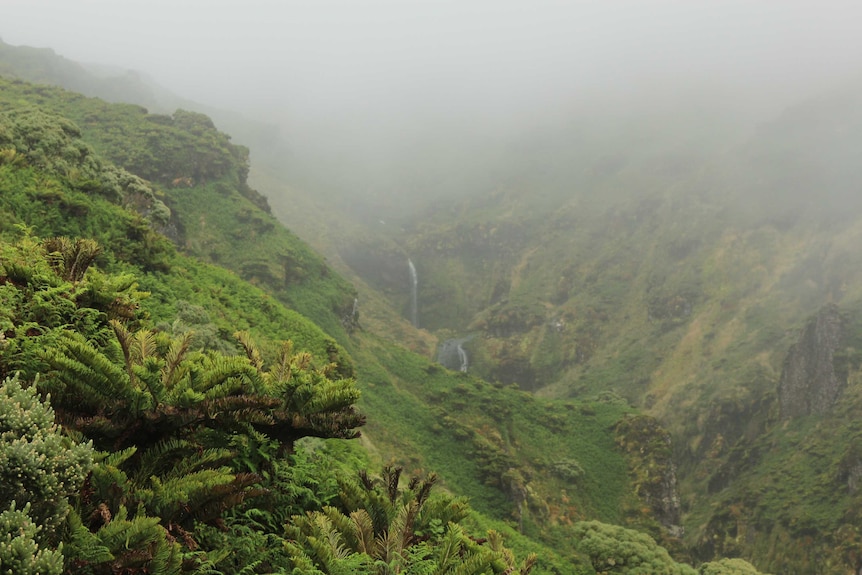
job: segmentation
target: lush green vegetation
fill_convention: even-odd
[[[152,199],[124,193],[123,203],[156,224],[155,228],[170,237],[181,248],[200,259],[232,269],[244,279],[266,287],[281,301],[304,314],[338,340],[346,340],[342,320],[352,309],[354,290],[336,274],[330,274],[324,260],[281,226],[268,212],[266,200],[247,185],[248,149],[230,143],[229,137],[215,129],[210,119],[201,114],[179,110],[171,116],[150,114],[141,106],[108,103],[55,88],[0,78],[0,110],[6,110],[20,123],[39,125],[46,112],[74,120],[75,125],[64,119],[66,133],[51,134],[51,138],[39,138],[44,157],[53,158],[52,150],[62,151],[53,170],[85,187],[92,170],[101,168],[102,160],[95,160],[94,149],[116,165],[159,186]],[[30,155],[28,142],[13,142],[18,153]],[[86,209],[69,205],[66,210]],[[100,222],[94,222],[93,229],[100,229]],[[118,185],[129,185],[122,178]],[[95,235],[81,230],[88,238]]]
[[[443,338],[469,336],[470,372],[503,387],[512,383],[554,405],[591,403],[611,390],[633,411],[647,412],[667,434],[632,425],[618,443],[628,456],[630,487],[643,496],[660,483],[661,469],[676,465],[681,541],[661,541],[680,557],[706,561],[725,556],[742,556],[766,571],[848,573],[859,568],[854,522],[858,513],[854,446],[858,434],[852,421],[859,394],[859,309],[862,302],[859,241],[862,230],[859,198],[851,190],[859,181],[858,163],[848,159],[860,151],[862,89],[857,81],[844,89],[790,109],[759,127],[744,145],[726,139],[724,152],[701,156],[694,131],[671,143],[679,124],[626,131],[613,124],[542,132],[534,150],[524,145],[506,157],[518,176],[485,182],[484,190],[425,210],[396,229],[390,227],[342,254],[363,278],[391,296],[394,306],[403,308],[408,292],[389,271],[410,255],[420,275],[420,324]],[[845,339],[832,363],[847,385],[832,411],[799,421],[780,418],[777,389],[788,353],[807,320],[826,304],[837,304],[848,317]],[[662,528],[629,508],[621,516],[658,538]],[[632,120],[638,128],[651,119]]]
[[[246,332],[236,332],[234,349],[225,351],[223,339],[195,339],[190,330],[179,330],[176,322],[165,324],[171,330],[153,329],[145,292],[141,292],[132,272],[143,273],[150,260],[139,263],[92,240],[38,239],[27,226],[5,228],[0,246],[0,283],[4,331],[0,370],[20,374],[3,385],[4,461],[9,547],[0,553],[3,569],[18,573],[202,573],[339,572],[335,567],[311,561],[304,550],[289,543],[285,525],[302,525],[303,512],[325,512],[339,490],[327,477],[355,475],[349,459],[296,445],[304,437],[351,438],[364,420],[354,409],[358,393],[350,365],[334,343],[305,320],[278,326],[278,313],[256,326],[304,337],[324,350],[323,359],[289,345],[258,347]],[[398,539],[403,546],[383,554],[354,548],[355,559],[346,561],[370,573],[385,572],[411,557],[425,570],[438,555],[440,572],[502,572],[515,560],[496,536],[489,545],[474,543],[455,523],[464,516],[464,503],[457,503],[458,513],[447,512],[449,503],[424,511],[416,534],[400,531],[409,524],[381,525],[370,537]],[[75,189],[50,162],[41,166],[18,154],[7,156],[6,173],[24,172],[22,179],[3,180],[4,211],[13,215],[26,202],[31,180],[46,188],[52,185],[65,202],[90,195]],[[167,285],[192,284],[195,278],[171,272],[186,261],[155,235],[164,249],[158,252],[164,258],[149,272],[176,277]],[[136,222],[141,216],[126,214],[121,196],[86,206],[88,215],[101,209],[101,217]],[[441,530],[411,549],[420,525],[439,526]],[[63,201],[42,210],[74,227],[74,217],[63,218]],[[429,478],[416,494],[426,508],[431,482]],[[373,504],[360,501],[343,508],[348,515]],[[241,307],[228,299],[210,309]],[[38,220],[39,229],[50,229],[49,220]],[[40,400],[37,389],[51,402],[53,409]],[[123,235],[129,230],[119,225],[112,233]],[[99,270],[99,260],[116,271]],[[234,533],[233,537],[218,536],[221,529]],[[223,351],[206,347],[215,341]],[[65,436],[54,423],[62,422]]]
[[[0,79],[0,328],[0,374],[25,383],[21,393],[8,381],[11,394],[41,392],[63,430],[60,458],[96,450],[82,465],[84,479],[64,480],[63,495],[52,498],[59,528],[27,506],[36,491],[17,496],[2,520],[23,527],[13,546],[26,568],[81,573],[561,573],[622,572],[651,558],[688,572],[651,539],[590,520],[627,523],[667,538],[638,495],[667,465],[667,445],[644,457],[630,456],[664,435],[620,430],[634,394],[600,393],[624,374],[641,377],[655,366],[657,351],[675,339],[686,322],[680,310],[702,290],[696,273],[672,280],[647,303],[660,325],[635,324],[635,332],[657,336],[656,347],[646,352],[630,343],[622,366],[609,361],[587,376],[584,392],[561,401],[540,399],[494,376],[492,363],[518,347],[541,380],[557,376],[597,349],[604,336],[594,325],[626,304],[626,291],[594,292],[574,349],[567,330],[546,322],[545,286],[550,272],[529,273],[526,259],[508,268],[513,247],[496,270],[521,269],[522,283],[474,326],[510,340],[508,351],[478,348],[480,372],[497,383],[446,370],[373,334],[365,333],[352,310],[354,289],[269,215],[266,201],[246,184],[248,155],[198,113],[153,115],[134,105],[113,105],[60,90]],[[527,242],[517,226],[503,231],[480,227],[463,234],[480,253],[466,253],[468,270],[496,251],[500,236]],[[595,532],[611,547],[635,538],[643,548],[621,554],[586,543]],[[703,573],[746,572],[742,563],[704,563]],[[349,441],[364,420],[356,408],[367,414],[365,453]],[[571,275],[553,283],[557,301],[574,289]],[[525,326],[534,331],[536,347],[518,344],[513,336]],[[380,465],[395,460],[378,478],[357,471]],[[448,493],[430,493],[438,481]],[[661,540],[677,552],[679,541]]]

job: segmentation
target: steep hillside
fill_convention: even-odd
[[[399,484],[400,469],[385,468],[380,479],[367,472],[363,456],[343,444],[298,443],[301,438],[352,438],[364,420],[352,406],[359,395],[351,359],[335,341],[307,319],[234,274],[177,252],[167,238],[157,232],[171,220],[171,213],[146,181],[99,158],[73,123],[31,103],[0,110],[0,278],[0,367],[4,428],[22,424],[23,438],[9,430],[2,445],[5,522],[21,551],[15,555],[0,549],[0,564],[14,566],[31,560],[34,573],[265,573],[376,572],[375,560],[395,569],[471,569],[477,572],[530,571],[534,558],[519,564],[492,531],[490,544],[468,537],[466,502],[447,495],[428,497],[435,478],[416,475],[408,487]],[[50,454],[34,443],[31,462],[27,441],[37,412],[46,431],[57,435]],[[328,532],[338,546],[336,558],[316,547],[318,522],[335,520],[344,533]],[[345,522],[368,517],[363,538],[389,540],[379,551],[358,543]],[[566,569],[569,563],[545,548],[537,572]],[[543,547],[499,524],[521,551]],[[43,412],[35,386],[49,395],[53,408]],[[54,416],[75,436],[60,439]],[[478,522],[486,534],[490,520],[476,515],[469,529]],[[410,511],[409,524],[395,516]]]
[[[593,518],[639,526],[695,562],[739,555],[772,572],[845,573],[858,569],[856,425],[859,371],[858,204],[859,91],[855,86],[786,112],[755,128],[731,113],[692,105],[594,118],[576,116],[484,152],[461,180],[455,171],[442,182],[447,202],[426,202],[420,214],[382,221],[377,209],[391,199],[385,186],[377,205],[359,206],[350,189],[327,188],[312,198],[273,165],[257,174],[277,213],[355,280],[358,293],[266,213],[269,204],[246,184],[247,152],[216,131],[209,119],[189,111],[155,116],[136,106],[113,106],[55,90],[11,82],[3,85],[6,110],[33,103],[76,120],[85,139],[114,162],[155,183],[172,218],[158,224],[182,250],[233,270],[312,319],[348,351],[365,394],[360,404],[369,416],[365,444],[373,457],[440,472],[449,491],[470,496],[476,509],[550,545],[585,572],[628,569],[600,546],[635,536],[576,521]],[[452,373],[430,362],[437,340],[467,350],[468,374]],[[418,330],[411,327],[409,258],[417,268]],[[538,568],[560,572],[560,559],[548,550]],[[427,356],[423,359],[385,341],[386,334]],[[349,170],[334,179],[350,181]]]
[[[109,159],[138,176],[159,185],[161,197],[173,217],[160,223],[161,229],[186,251],[210,262],[231,264],[245,279],[274,288],[287,304],[306,315],[336,337],[343,337],[342,319],[352,308],[354,297],[352,288],[338,276],[331,274],[322,259],[294,236],[282,228],[268,212],[266,200],[246,184],[248,149],[230,143],[228,136],[217,131],[209,118],[194,112],[178,111],[171,116],[151,114],[139,106],[114,104],[43,86],[36,86],[17,81],[0,80],[2,104],[7,109],[34,106],[71,118],[77,123],[84,138]],[[214,194],[224,200],[213,204],[206,199]]]
[[[234,112],[216,109],[185,100],[134,71],[100,70],[92,65],[83,65],[64,58],[48,48],[9,45],[0,41],[0,75],[29,82],[53,85],[110,102],[135,104],[153,113],[148,122],[139,124],[146,116],[141,108],[109,106],[78,97],[72,105],[63,105],[56,101],[42,101],[75,119],[86,130],[87,119],[82,115],[87,107],[91,122],[98,116],[103,125],[89,132],[93,144],[102,152],[144,177],[152,178],[168,187],[187,186],[193,181],[184,173],[179,182],[165,180],[167,174],[152,174],[144,164],[171,150],[141,150],[144,135],[151,146],[157,134],[150,123],[162,115],[171,116],[177,108],[206,113],[234,137],[254,148],[254,162],[249,166],[247,151],[236,150],[240,157],[227,158],[227,164],[241,163],[239,178],[244,182],[247,175],[254,187],[263,190],[271,203],[273,214],[320,253],[326,254],[332,266],[356,286],[364,327],[376,333],[384,334],[427,356],[432,355],[437,340],[430,333],[413,330],[380,294],[343,262],[334,246],[362,235],[362,224],[354,221],[350,204],[334,200],[330,190],[324,194],[318,188],[311,193],[291,183],[296,179],[284,166],[298,167],[294,147],[280,137],[275,127],[249,120]],[[206,245],[195,247],[210,251],[211,261],[218,262],[222,252],[234,252],[230,257],[240,254],[244,264],[268,276],[279,275],[276,270],[267,270],[257,253],[256,262],[245,262],[246,249],[259,250],[260,243],[252,235],[253,243],[234,242],[232,238],[211,250]],[[244,237],[244,233],[235,227],[238,221],[232,216],[209,229],[217,229],[226,224],[235,226],[225,237]],[[268,212],[268,202],[244,185],[243,190]],[[201,229],[204,243],[215,241],[213,233]],[[187,160],[182,152],[174,161],[174,169]],[[124,134],[127,122],[135,127],[136,134]],[[188,137],[180,134],[176,144],[185,147]],[[172,222],[171,234],[179,232],[177,222]],[[220,147],[229,143],[222,133]],[[193,189],[188,195],[189,200],[196,201]],[[109,135],[102,129],[111,124]],[[162,118],[160,122],[164,125],[172,123]],[[329,328],[338,329],[330,321]],[[241,213],[243,206],[234,206]],[[229,181],[227,185],[239,188]]]
[[[429,210],[388,238],[347,248],[342,255],[369,281],[395,294],[394,301],[403,306],[409,297],[404,278],[392,275],[410,256],[419,273],[419,324],[442,335],[464,338],[472,373],[547,397],[588,398],[612,390],[655,417],[670,431],[679,480],[684,543],[702,560],[717,554],[741,554],[767,570],[778,572],[836,572],[854,568],[855,546],[849,539],[859,503],[852,471],[857,433],[852,423],[858,392],[858,314],[862,300],[859,244],[862,220],[859,202],[862,90],[854,85],[788,110],[754,130],[747,141],[710,155],[695,147],[668,147],[676,137],[664,129],[640,132],[639,156],[622,148],[618,156],[578,155],[561,135],[546,151],[548,162],[535,165],[512,156],[509,162],[524,167],[517,181],[503,182],[491,193],[442,209]],[[791,346],[811,346],[801,330],[825,305],[837,304],[843,327],[832,348],[805,352],[828,357],[822,368],[804,367],[795,399],[787,399]],[[782,403],[822,406],[817,409],[782,414]],[[570,164],[552,164],[570,153]]]
[[[258,158],[278,157],[283,144],[279,139],[277,129],[267,124],[253,121],[236,112],[205,106],[180,97],[138,71],[101,66],[95,63],[83,64],[63,57],[50,48],[37,48],[29,46],[13,46],[0,40],[0,75],[10,79],[18,79],[32,83],[58,86],[77,93],[114,103],[127,103],[142,106],[151,112],[171,114],[177,109],[193,110],[207,114],[215,119],[221,128],[246,145],[254,145]]]
[[[109,104],[51,88],[4,80],[0,88],[4,176],[3,207],[9,235],[23,222],[39,235],[90,236],[111,247],[96,262],[113,272],[132,271],[151,296],[141,304],[158,330],[179,337],[192,331],[203,348],[233,352],[235,329],[248,329],[267,338],[260,344],[267,358],[278,354],[274,340],[288,337],[345,376],[355,374],[364,393],[359,405],[369,418],[365,443],[373,457],[402,464],[412,473],[431,469],[439,472],[448,491],[470,497],[475,508],[484,513],[474,519],[480,526],[500,529],[519,550],[543,549],[536,568],[541,572],[590,571],[574,530],[579,520],[625,521],[663,536],[651,508],[644,508],[632,491],[626,447],[616,447],[627,432],[613,427],[632,411],[616,394],[559,403],[540,400],[514,388],[495,387],[475,377],[451,372],[363,330],[361,319],[354,314],[352,289],[314,254],[268,215],[266,202],[244,182],[246,155],[200,114],[179,111],[171,116],[151,115],[137,106]],[[189,256],[197,256],[232,269],[263,291]],[[157,187],[101,159],[92,148],[104,150],[115,162],[150,179]],[[314,320],[319,327],[278,304],[279,300]],[[178,253],[159,231],[167,234],[186,256]],[[82,123],[81,128],[56,114],[61,112]],[[667,463],[650,460],[650,466],[665,468]]]

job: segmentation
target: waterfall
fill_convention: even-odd
[[[467,372],[468,368],[468,357],[466,351],[463,349],[461,341],[457,345],[457,352],[459,357],[460,363],[460,372]]]
[[[408,258],[408,262],[411,282],[410,319],[414,327],[418,327],[418,278],[416,269],[411,259]]]
[[[442,342],[438,350],[437,361],[448,369],[461,371],[462,372],[467,372],[469,368],[469,360],[468,355],[463,345],[472,339],[473,335],[455,339],[449,339]]]

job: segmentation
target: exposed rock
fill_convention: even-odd
[[[616,426],[616,442],[626,453],[629,460],[630,472],[636,492],[644,503],[648,505],[653,515],[672,537],[681,537],[683,533],[680,517],[680,500],[677,489],[676,466],[672,458],[672,444],[670,435],[653,417],[642,415],[623,418]]]
[[[469,365],[469,360],[463,345],[472,338],[469,337],[445,340],[440,346],[438,350],[437,361],[439,363],[448,369],[456,371],[467,372]]]
[[[847,471],[847,479],[846,481],[849,494],[855,494],[858,490],[862,481],[862,462],[857,460]]]
[[[504,354],[499,357],[496,364],[490,372],[491,379],[505,385],[516,383],[522,391],[535,391],[539,386],[535,372],[530,364],[529,359],[524,357],[519,356],[517,351],[510,349],[507,345],[507,350],[511,353]]]
[[[834,356],[841,343],[844,330],[844,323],[836,305],[832,304],[825,307],[807,323],[798,342],[791,347],[785,360],[778,390],[781,418],[789,418],[813,414],[822,414],[828,412],[835,403],[846,384],[846,375],[840,376],[835,370]]]
[[[862,447],[855,443],[852,443],[847,450],[839,466],[839,471],[837,479],[846,486],[848,493],[852,495],[857,493],[862,487]]]

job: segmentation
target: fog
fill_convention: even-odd
[[[0,38],[10,44],[51,47],[68,59],[140,70],[178,95],[213,106],[231,109],[280,126],[296,157],[309,167],[320,154],[379,176],[384,172],[409,172],[410,150],[415,157],[431,150],[460,159],[491,141],[516,140],[520,134],[575,116],[627,114],[658,105],[671,109],[693,99],[703,100],[705,117],[711,106],[735,107],[742,115],[765,118],[790,104],[834,86],[862,70],[862,38],[857,29],[862,9],[855,2],[638,0],[590,1],[438,0],[180,1],[154,0],[3,0],[0,6]]]
[[[565,102],[578,97],[612,94],[705,81],[716,83],[760,84],[762,89],[779,90],[829,82],[859,66],[862,43],[856,23],[861,10],[854,2],[747,1],[695,2],[680,0],[589,2],[515,1],[319,0],[302,2],[263,0],[237,1],[97,0],[3,0],[0,36],[9,43],[52,47],[70,59],[142,70],[183,96],[216,105],[253,111],[272,110],[287,118],[391,108],[416,112],[427,108],[515,113],[526,107]]]

